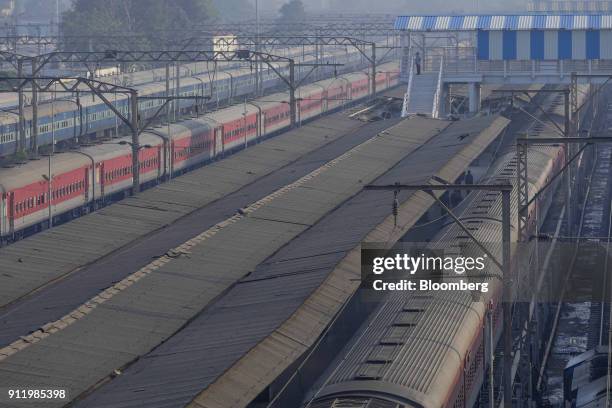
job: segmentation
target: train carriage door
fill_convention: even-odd
[[[341,94],[340,96],[341,100],[339,105],[343,107],[349,103],[351,102],[347,99],[349,99],[350,89],[350,82],[348,79],[344,78],[344,83],[341,87]]]
[[[262,110],[260,110],[259,121],[259,131],[260,131],[259,135],[261,136],[265,135],[267,131],[266,126],[266,112]]]
[[[162,162],[165,162],[164,157],[162,157],[162,152],[165,157],[165,150],[164,146],[165,144],[165,140],[164,143],[160,145],[158,145],[157,152],[157,162],[156,166],[157,168],[157,180],[161,179],[162,175],[162,165],[166,165]]]
[[[175,157],[175,145],[174,140],[170,140],[169,143],[168,156],[168,171],[169,177],[171,180],[173,176]]]
[[[104,202],[105,190],[105,185],[106,181],[105,174],[105,163],[101,161],[99,169],[100,175],[100,198],[102,202]]]
[[[2,242],[1,237],[5,236],[6,223],[5,219],[6,220],[8,216],[7,214],[8,214],[6,205],[7,201],[7,196],[6,194],[2,194],[0,201],[0,247],[2,244]]]
[[[223,126],[219,126],[214,129],[214,135],[215,157],[217,157],[223,155],[224,150],[223,135]]]
[[[9,220],[7,235],[11,235],[14,233],[15,229],[15,205],[14,192],[12,192],[8,194],[8,199],[6,204],[7,206],[8,222]]]
[[[89,199],[90,175],[95,176],[95,169],[90,169],[89,165],[88,167],[85,167],[84,172],[84,205],[86,205],[89,203]]]
[[[321,109],[322,113],[323,113],[327,112],[328,108],[328,91],[326,90],[324,90],[321,95],[322,102],[321,103],[322,108]]]
[[[255,127],[256,133],[255,142],[257,143],[259,142],[259,138],[263,135],[263,127],[264,115],[263,110],[260,106],[255,104],[250,104],[253,106],[257,109],[257,111],[255,115],[256,118],[255,123]]]

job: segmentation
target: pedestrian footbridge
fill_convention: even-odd
[[[404,115],[419,113],[436,117],[444,113],[450,85],[457,84],[468,85],[470,112],[475,112],[480,104],[480,89],[481,85],[530,84],[536,83],[547,84],[597,83],[605,82],[612,74],[612,15],[535,15],[531,15],[423,16],[401,16],[396,19],[395,28],[400,31],[402,51],[401,76],[408,85],[404,106]],[[422,76],[416,76],[413,61],[417,51],[422,58]]]

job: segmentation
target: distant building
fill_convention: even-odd
[[[591,13],[612,12],[612,1],[606,0],[531,0],[528,4],[528,8],[529,12],[539,13],[554,12],[562,13],[567,12]]]
[[[0,16],[5,17],[12,16],[15,10],[15,0],[0,0]]]
[[[212,43],[213,41],[213,50],[219,52],[232,52],[238,49],[237,43],[238,43],[236,36],[232,35],[220,35],[213,37]]]

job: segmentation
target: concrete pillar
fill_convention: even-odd
[[[400,80],[407,83],[408,81],[410,66],[411,63],[410,58],[410,36],[409,32],[402,31],[400,35],[401,56],[400,63]]]
[[[481,104],[481,84],[477,82],[473,82],[468,84],[469,94],[468,92],[469,100],[469,112],[474,114],[479,112]]]

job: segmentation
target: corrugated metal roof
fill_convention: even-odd
[[[518,16],[518,23],[515,29],[524,30],[528,29],[533,26],[533,24],[534,16],[528,15],[530,16]]]
[[[520,16],[508,16],[510,17],[506,18],[503,24],[503,28],[506,29],[514,30],[518,28],[518,24]]]
[[[6,304],[59,277],[81,268],[80,275],[88,272],[97,260],[140,238],[160,229],[159,234],[167,233],[165,227],[198,209],[216,202],[238,190],[258,180],[263,180],[259,187],[237,196],[225,205],[237,209],[290,182],[318,166],[317,160],[328,160],[369,137],[373,129],[384,129],[384,123],[368,124],[350,119],[342,112],[316,121],[301,128],[261,143],[235,155],[180,177],[86,216],[0,249],[0,303]],[[15,322],[15,331],[31,327],[25,332],[19,331],[19,335],[26,334],[49,320],[42,320],[58,307],[48,307],[27,314]],[[70,302],[66,301],[66,296],[58,295],[54,301],[47,300],[35,304],[39,309],[50,303],[64,306],[73,302],[82,303],[80,290],[76,293],[71,289]],[[91,287],[92,291],[112,284],[114,269],[102,279],[89,277],[88,283],[81,283],[81,287]],[[14,330],[8,330],[6,315],[0,330],[0,346],[14,339]],[[212,224],[226,218],[229,209],[218,208],[216,219],[211,219]],[[263,179],[265,176],[282,168],[279,177]],[[158,240],[152,247],[161,245],[158,250],[162,253],[168,249]],[[141,260],[144,264],[157,253],[150,253]],[[328,148],[319,150],[323,145]]]
[[[574,14],[552,15],[476,15],[454,16],[449,15],[427,16],[398,16],[395,22],[395,28],[399,30],[418,31],[470,31],[478,29],[483,30],[509,30],[555,29],[578,30],[605,29],[612,29],[612,15]]]
[[[480,323],[486,311],[485,306],[496,290],[500,289],[500,279],[490,279],[491,292],[476,301],[468,292],[442,292],[420,293],[426,304],[414,305],[417,297],[398,292],[391,293],[386,301],[373,313],[370,321],[363,324],[355,338],[359,338],[345,347],[345,352],[340,353],[329,382],[318,394],[323,397],[341,389],[348,393],[353,390],[359,390],[361,395],[368,393],[353,380],[368,362],[369,355],[378,347],[385,336],[390,336],[399,312],[408,309],[422,311],[417,324],[400,334],[391,358],[380,373],[376,392],[381,392],[388,383],[401,386],[388,388],[391,395],[400,392],[403,398],[415,401],[424,406],[439,406],[444,403],[445,392],[456,383],[456,373],[464,369],[465,354],[472,346],[471,341],[482,329]],[[499,242],[500,226],[501,208],[499,194],[480,192],[473,192],[469,199],[454,210],[459,218],[484,217],[480,211],[487,211],[484,215],[491,219],[482,221],[473,232],[480,242],[489,247],[495,257],[501,259],[501,246]],[[552,159],[560,153],[559,147],[546,146],[531,148],[529,153],[530,183],[530,197],[534,192],[534,182],[539,181],[540,185],[546,181],[545,169],[552,165]],[[484,183],[516,182],[516,164],[514,151],[510,150],[502,155],[487,172]],[[456,244],[460,242],[470,248],[476,247],[456,224],[452,223],[441,231],[431,243],[435,247],[447,249],[449,243]],[[535,137],[552,135],[551,126]],[[516,202],[517,189],[513,189],[511,201]],[[516,217],[516,206],[512,205],[512,217]],[[490,272],[501,273],[494,266]],[[515,239],[516,229],[511,231]]]
[[[202,396],[207,402],[200,401],[193,406],[243,406],[263,387],[293,361],[311,344],[358,283],[346,275],[320,288],[322,283],[354,247],[384,220],[390,221],[389,197],[373,192],[362,192],[307,230],[259,266],[218,302],[196,318],[190,325],[128,370],[120,377],[85,400],[83,406],[91,407],[114,406],[173,406],[158,399],[162,395],[176,395],[174,384],[197,378],[200,385],[184,395],[183,405],[235,363],[241,366],[217,381],[225,385],[213,396]],[[455,157],[458,162],[470,162],[478,150],[482,150],[488,143],[468,154],[465,149],[470,142],[459,140],[458,136],[466,134],[466,126],[476,133],[478,125],[488,127],[494,118],[475,120],[468,125],[457,125],[457,131],[448,131],[433,139],[430,147],[421,147],[398,163],[377,181],[389,182],[408,178],[407,182],[426,181],[439,169],[447,168],[445,176],[458,174],[456,165],[449,165],[449,157]],[[371,144],[360,161],[360,168],[378,162],[384,157],[388,164],[412,143],[406,139],[407,128],[411,137],[416,137],[414,130],[415,123],[432,123],[423,119],[417,119],[385,132],[384,140],[375,148]],[[267,355],[236,363],[238,358],[255,352],[254,346],[265,339]],[[163,376],[174,379],[166,390],[158,381]],[[401,194],[402,203],[413,196],[420,201],[419,194]],[[266,337],[283,322],[287,322],[274,335]],[[357,263],[350,274],[355,275],[359,270]],[[500,129],[488,136],[490,142]],[[334,293],[337,288],[343,288],[344,293]],[[412,221],[416,221],[418,214],[411,214]],[[219,394],[229,398],[220,402]],[[421,210],[426,210],[429,204],[423,203]],[[128,399],[129,404],[117,405]]]
[[[471,143],[465,142],[459,143],[464,146],[463,152],[451,156],[450,150],[442,151],[452,147],[461,149],[456,143],[450,142],[470,131],[477,132],[477,128],[482,122],[473,126],[468,130],[469,124],[449,128],[441,135],[435,138],[422,149],[417,151],[376,182],[383,183],[391,183],[399,179],[408,183],[418,183],[427,180],[428,170],[438,169],[435,173],[444,179],[451,180],[463,171],[468,164],[484,150],[508,122],[504,118],[491,123],[488,129],[476,136],[470,137]],[[325,284],[321,285],[297,312],[274,333],[300,339],[301,344],[312,344],[335,313],[339,310],[340,306],[334,309],[323,301],[329,292],[333,295],[332,299],[340,305],[355,290],[358,284],[361,262],[359,246],[353,248],[331,274]],[[222,408],[224,403],[215,405],[215,401],[222,401],[224,395],[235,395],[236,387],[230,387],[234,376],[239,376],[242,371],[252,369],[260,361],[277,360],[281,367],[277,367],[277,375],[293,361],[286,355],[277,356],[267,338],[255,347],[238,363],[198,397],[190,407]],[[431,198],[420,191],[410,196],[401,206],[398,221],[399,228],[395,227],[393,217],[389,216],[365,237],[364,242],[384,242],[391,246],[404,234],[431,204]],[[267,381],[271,382],[275,378],[271,376],[258,382],[259,387],[253,390],[243,385],[244,393],[240,406],[244,405],[256,395],[255,391],[263,389]],[[305,339],[290,331],[297,326],[300,332],[309,332],[309,336]],[[374,197],[363,197],[363,204],[372,205],[378,200]],[[441,155],[439,162],[431,163],[431,157]],[[301,316],[307,316],[307,320],[295,322]],[[339,293],[332,293],[337,288],[343,288]],[[445,162],[444,158],[453,157]],[[414,305],[421,307],[421,303]]]
[[[199,385],[211,382],[219,374],[218,370],[236,360],[254,339],[265,337],[293,310],[297,308],[328,272],[321,268],[321,272],[284,274],[288,269],[304,266],[293,254],[281,250],[276,259],[285,259],[286,268],[277,270],[255,267],[290,240],[309,228],[282,215],[286,222],[280,222],[273,214],[257,211],[191,249],[190,258],[180,258],[162,267],[148,278],[129,288],[127,300],[133,305],[140,305],[144,296],[153,301],[175,291],[165,287],[163,281],[194,290],[209,288],[208,279],[218,279],[219,271],[224,269],[223,279],[241,276],[255,269],[241,284],[235,286],[230,293],[210,308],[216,312],[211,315],[203,314],[172,343],[166,343],[171,349],[160,347],[141,361],[149,365],[144,376],[148,385],[157,384],[151,391],[157,395],[156,400],[163,394],[172,399],[179,395],[187,402],[203,388]],[[278,208],[293,206],[296,210],[296,219],[303,220],[301,209],[311,209],[327,203],[319,212],[320,217],[360,190],[362,186],[383,173],[435,132],[424,130],[408,137],[387,135],[375,139],[326,171],[325,176],[307,181],[303,186],[292,189],[272,202]],[[168,385],[172,390],[163,391],[157,377],[158,362],[168,357],[170,352],[178,359],[163,365],[163,370],[170,370],[178,376],[192,364],[201,364],[202,370],[195,370],[190,376],[194,386],[189,389]],[[218,291],[212,288],[196,300],[185,294],[180,310],[194,314]],[[125,393],[117,407],[150,405],[133,397],[133,388],[116,393]],[[103,331],[106,309],[93,311],[85,320],[96,320]],[[148,334],[131,331],[128,336],[146,336],[161,341],[167,336],[155,330]],[[317,252],[324,251],[326,246],[319,235],[318,241],[310,244],[310,251]],[[217,327],[205,336],[189,335],[190,330],[200,330],[211,325]],[[28,349],[6,359],[8,363],[26,358]],[[322,258],[322,265],[332,265],[336,261],[337,253]],[[426,122],[430,129],[440,127],[440,122],[419,119],[412,123]],[[163,380],[177,384],[181,381],[172,374]],[[275,295],[261,298],[264,291],[271,291]],[[81,333],[81,341],[95,332]],[[201,276],[203,280],[186,279],[187,276]],[[96,370],[85,361],[83,369]],[[95,406],[96,402],[88,399],[85,406]],[[53,341],[54,334],[41,342]],[[167,401],[158,405],[174,406]],[[142,344],[141,340],[135,339],[134,344]],[[233,332],[229,340],[224,337]],[[147,310],[142,305],[137,310]],[[7,366],[2,362],[0,370]],[[140,316],[147,321],[149,316]]]
[[[384,172],[409,150],[419,146],[418,135],[410,139],[394,137],[374,138],[350,153],[325,165],[323,172],[308,178],[255,206],[252,214],[226,224],[222,229],[204,233],[185,245],[189,253],[169,260],[165,256],[133,275],[138,281],[131,281],[117,292],[112,288],[104,293],[111,299],[100,302],[81,319],[0,361],[0,378],[11,383],[47,385],[63,383],[74,394],[80,393],[111,372],[113,368],[121,367],[139,354],[143,354],[168,337],[191,317],[240,277],[244,275],[315,221],[317,217],[321,217],[360,189],[363,183]],[[297,210],[293,220],[283,211],[277,216],[265,210],[268,203],[281,210],[292,207]],[[26,366],[36,365],[37,377],[33,378]],[[74,357],[80,350],[86,350],[77,361]]]
[[[182,206],[192,200],[202,199],[201,193],[219,195],[218,183],[240,188],[242,178],[247,171],[254,170],[254,182],[227,197],[222,195],[212,203],[201,208],[174,223],[171,227],[164,228],[129,246],[129,250],[118,251],[98,262],[83,268],[69,278],[31,296],[16,307],[6,309],[0,322],[0,347],[27,333],[55,320],[100,292],[101,288],[107,287],[150,262],[151,258],[163,254],[210,227],[232,216],[236,209],[245,207],[264,196],[292,182],[365,140],[390,125],[383,122],[367,124],[359,123],[364,127],[354,128],[356,121],[344,119],[339,122],[328,117],[309,128],[310,136],[300,133],[301,137],[293,139],[274,139],[260,145],[264,149],[258,154],[251,150],[243,152],[242,161],[234,166],[220,168],[218,172],[209,173],[197,171],[191,176],[185,176],[164,185],[164,193],[147,202],[133,203],[129,213],[116,221],[123,221],[120,232],[129,233],[129,223],[149,218],[154,219],[159,211],[175,212],[196,210],[190,205]],[[329,140],[337,139],[291,163],[283,161],[287,157],[278,153],[286,149],[291,152],[298,148],[308,151],[319,137],[323,141],[330,132],[346,135],[340,139],[330,135]],[[91,224],[93,231],[86,230],[89,235],[97,231],[105,237],[113,233],[113,226]],[[267,165],[279,160],[275,165],[285,167],[265,177]],[[72,239],[68,243],[73,247],[79,247],[78,238],[68,235]],[[23,258],[27,263],[31,255]],[[45,267],[42,258],[41,268]],[[106,246],[114,243],[104,242]]]

